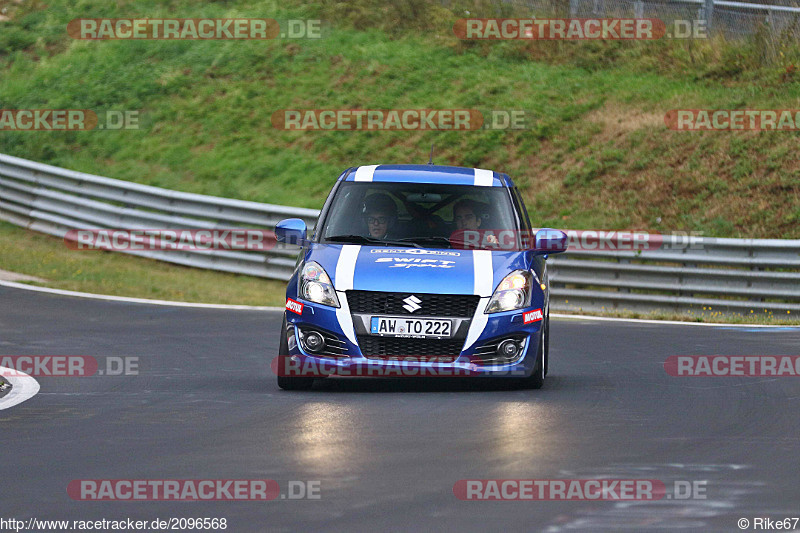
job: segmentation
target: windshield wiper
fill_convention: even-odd
[[[394,240],[378,239],[361,235],[350,234],[352,235],[338,235],[327,237],[324,240],[331,242],[343,242],[353,244],[368,244],[387,245],[402,246],[407,247],[412,246],[417,248],[421,248],[421,246],[413,242],[407,242],[403,239],[399,240]]]

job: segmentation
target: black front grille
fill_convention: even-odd
[[[428,361],[434,359],[439,362],[451,362],[459,356],[463,345],[463,339],[447,339],[443,340],[388,337],[358,335],[357,339],[364,357],[371,359],[395,359],[402,360],[406,358],[421,361]]]
[[[441,317],[472,317],[481,297],[473,295],[458,295],[424,294],[405,292],[384,292],[351,290],[346,292],[348,304],[352,313],[404,315],[432,316]],[[420,308],[412,313],[404,308],[405,303],[403,300],[413,295],[422,301],[418,304]]]

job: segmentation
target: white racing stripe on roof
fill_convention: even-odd
[[[489,170],[475,168],[474,170],[475,176],[474,181],[474,185],[479,186],[493,186],[493,171]]]
[[[374,170],[380,165],[369,165],[367,166],[361,166],[357,168],[354,178],[354,181],[364,181],[369,182],[373,181]]]

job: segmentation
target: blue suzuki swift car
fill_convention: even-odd
[[[521,195],[508,176],[488,170],[434,165],[372,165],[350,168],[340,175],[323,207],[314,232],[309,238],[304,221],[297,219],[282,220],[276,227],[277,241],[302,245],[296,269],[288,284],[286,306],[280,337],[279,357],[298,368],[328,368],[328,373],[292,373],[277,371],[279,387],[294,390],[311,388],[314,379],[326,375],[383,375],[354,370],[402,364],[403,375],[459,375],[514,376],[526,386],[541,388],[548,370],[549,292],[546,255],[566,250],[567,236],[561,231],[545,229],[533,232]]]

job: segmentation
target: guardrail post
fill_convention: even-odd
[[[706,20],[706,28],[709,35],[712,29],[712,23],[714,8],[714,0],[705,0],[703,10],[703,16],[700,18]]]
[[[623,264],[628,264],[632,263],[630,259],[624,257],[620,257],[619,259],[618,257],[618,263]],[[630,293],[630,289],[626,287],[619,287],[618,292],[626,293]],[[615,278],[618,279],[620,278],[619,272],[615,272]]]

